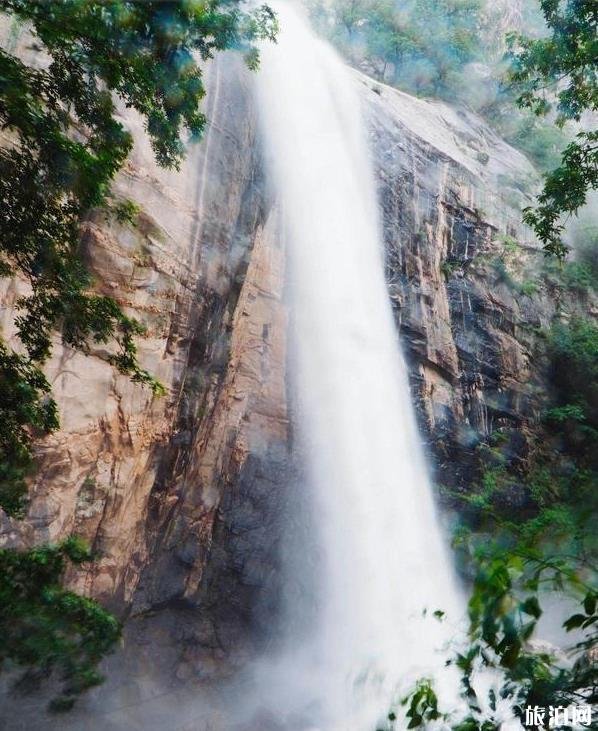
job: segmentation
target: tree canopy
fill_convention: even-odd
[[[381,78],[414,93],[452,98],[463,79],[464,66],[479,56],[480,44],[480,30],[484,22],[482,12],[483,0],[443,0],[437,3],[430,0],[410,0],[398,4],[390,0],[334,0],[330,12],[318,7],[316,14],[333,38],[350,56],[363,55]]]
[[[510,73],[510,80],[519,90],[518,103],[521,107],[530,109],[537,115],[556,114],[556,124],[562,127],[568,121],[583,122],[584,113],[595,113],[598,109],[598,4],[593,0],[539,0],[550,35],[537,39],[530,39],[520,35],[511,36],[513,68]],[[586,203],[588,191],[598,188],[598,131],[594,129],[582,129],[564,151],[560,165],[546,176],[544,188],[538,199],[538,207],[524,211],[524,219],[534,230],[547,252],[563,258],[568,249],[561,238],[566,224],[562,217],[577,213]]]

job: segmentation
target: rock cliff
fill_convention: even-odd
[[[412,386],[423,429],[440,464],[453,473],[449,478],[458,484],[460,467],[466,472],[469,447],[488,435],[499,425],[518,424],[533,416],[534,406],[529,399],[529,382],[537,375],[530,360],[535,344],[531,327],[551,320],[554,305],[541,293],[523,296],[518,280],[527,268],[535,270],[542,254],[521,222],[521,208],[532,203],[536,177],[528,160],[494,134],[475,114],[438,102],[424,101],[360,78],[368,112],[382,205],[389,289],[403,346],[409,361]],[[510,256],[509,245],[517,249]]]
[[[121,225],[98,211],[84,223],[84,252],[100,291],[110,294],[148,327],[139,345],[142,364],[163,382],[167,395],[158,398],[105,365],[98,350],[86,358],[57,344],[47,371],[60,407],[62,430],[37,444],[39,467],[31,486],[32,501],[26,522],[0,522],[2,546],[54,540],[73,532],[85,537],[99,555],[97,563],[68,577],[73,586],[105,603],[127,621],[125,644],[116,661],[134,675],[152,672],[182,681],[205,679],[239,665],[259,648],[277,609],[278,556],[284,539],[283,519],[298,460],[293,453],[291,412],[287,404],[285,272],[284,240],[278,225],[276,196],[267,185],[261,159],[251,76],[235,56],[225,55],[209,67],[206,112],[211,123],[202,144],[192,146],[180,173],[158,169],[138,119],[126,113],[126,123],[135,131],[136,147],[114,186],[115,196],[133,200],[141,208],[134,225]],[[383,218],[388,284],[423,431],[444,482],[466,486],[471,447],[501,424],[520,425],[535,415],[534,388],[543,377],[534,364],[535,328],[551,321],[555,306],[545,292],[526,293],[522,272],[541,255],[520,223],[522,206],[529,203],[535,173],[526,158],[503,142],[475,115],[440,103],[415,99],[356,73],[370,132]],[[10,337],[19,284],[3,283],[1,300],[4,333]]]

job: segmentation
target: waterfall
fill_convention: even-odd
[[[441,533],[415,421],[406,373],[384,278],[381,229],[367,132],[361,114],[356,79],[328,45],[315,37],[299,13],[284,4],[277,9],[282,27],[278,45],[264,48],[257,86],[268,169],[279,205],[289,254],[289,293],[292,316],[292,373],[300,438],[308,460],[310,489],[305,492],[312,505],[319,551],[314,590],[315,620],[301,638],[288,637],[287,648],[266,681],[268,702],[286,722],[285,728],[316,728],[325,731],[373,731],[397,698],[417,677],[430,676],[442,661],[436,650],[451,637],[450,623],[433,617],[436,609],[458,617],[461,603]]]

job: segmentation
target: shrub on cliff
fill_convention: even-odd
[[[51,702],[56,710],[70,707],[80,692],[101,682],[102,678],[96,669],[97,662],[114,646],[120,635],[120,626],[113,616],[101,608],[96,602],[66,590],[60,584],[68,562],[79,564],[91,560],[91,554],[82,542],[73,537],[59,544],[43,546],[26,551],[0,549],[0,669],[27,670],[21,680],[54,674],[63,685],[61,694]]]

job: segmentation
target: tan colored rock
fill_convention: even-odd
[[[212,121],[202,144],[191,147],[180,173],[158,169],[139,120],[128,111],[124,120],[135,134],[135,149],[114,184],[115,197],[131,199],[142,209],[135,226],[121,225],[98,212],[83,226],[84,251],[98,290],[115,298],[125,311],[145,324],[148,332],[138,342],[141,363],[166,386],[166,397],[159,397],[121,375],[105,362],[106,348],[93,346],[90,357],[63,347],[57,338],[46,370],[60,409],[61,429],[37,445],[39,467],[31,486],[32,501],[26,523],[5,520],[0,539],[6,544],[59,539],[73,532],[84,536],[99,554],[97,563],[71,576],[72,585],[123,610],[132,598],[141,571],[148,559],[147,511],[158,474],[177,436],[179,411],[187,382],[211,370],[213,353],[230,337],[233,359],[229,366],[228,389],[246,389],[258,364],[249,357],[255,350],[264,349],[260,372],[252,377],[264,379],[264,394],[252,419],[260,419],[259,406],[271,423],[284,417],[284,395],[278,386],[283,380],[284,351],[281,344],[284,331],[273,312],[267,315],[271,334],[266,341],[260,329],[243,345],[246,314],[230,322],[246,267],[265,277],[268,260],[252,261],[253,231],[246,232],[239,220],[245,215],[260,219],[257,192],[252,207],[246,204],[252,187],[257,191],[255,130],[248,98],[247,74],[238,58],[230,56],[209,68],[207,108]],[[224,458],[221,449],[239,456],[251,448],[245,435],[238,445],[230,444],[230,428],[237,428],[245,413],[226,392],[221,397],[222,377],[214,376],[200,386],[200,399],[217,403],[215,417],[208,413],[196,423],[194,467],[206,482],[211,509],[218,503],[218,469]],[[16,348],[13,323],[15,302],[23,287],[7,281],[2,299],[3,333]],[[262,299],[278,296],[282,287],[282,265],[272,253],[275,294],[265,293]],[[198,339],[205,339],[205,354],[190,368],[190,352]],[[169,506],[179,498],[172,494],[165,502]],[[277,348],[274,362],[264,363]],[[268,284],[255,281],[255,291]],[[231,114],[245,106],[246,114]],[[269,385],[266,369],[274,374]],[[269,404],[276,393],[278,405]]]

